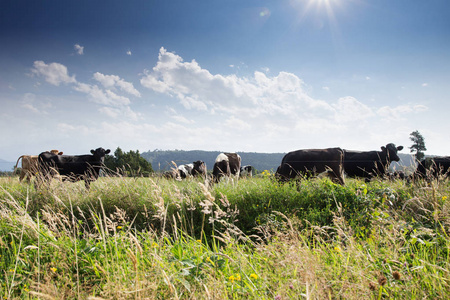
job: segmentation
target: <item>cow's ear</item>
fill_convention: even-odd
[[[398,146],[397,149],[399,151],[401,151],[403,148],[403,146]]]
[[[92,153],[90,154],[95,154],[95,151],[93,150],[89,151]]]
[[[63,152],[59,152],[58,155],[63,155]]]
[[[386,147],[385,146],[381,146],[381,149],[384,153],[386,151]]]
[[[105,154],[109,154],[111,151],[112,150],[108,149],[105,151]]]

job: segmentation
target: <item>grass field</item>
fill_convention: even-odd
[[[31,185],[19,183],[18,178],[0,178],[0,299],[388,299],[446,299],[450,293],[450,218],[450,183],[442,180],[422,181],[411,184],[400,180],[386,181],[376,180],[370,183],[350,178],[345,186],[336,185],[327,179],[317,179],[280,185],[266,171],[262,177],[220,183],[209,189],[197,180],[175,181],[158,178],[101,178],[86,192],[83,183],[52,182],[51,186],[37,190]]]

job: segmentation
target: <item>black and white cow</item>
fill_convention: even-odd
[[[245,165],[240,168],[240,176],[243,177],[252,177],[252,173],[253,167],[250,165]]]
[[[38,160],[40,176],[43,181],[49,181],[53,176],[61,175],[64,180],[75,181],[84,180],[86,188],[90,189],[90,182],[95,181],[98,177],[104,161],[105,156],[110,153],[110,149],[106,150],[102,148],[98,148],[95,150],[91,150],[91,154],[74,156],[68,155],[58,155],[48,152],[44,152],[39,155]]]
[[[189,177],[190,176],[197,176],[206,178],[207,168],[206,170],[206,165],[203,161],[199,160],[192,163],[178,166],[177,170],[180,178],[184,179]]]
[[[348,177],[363,177],[369,179],[375,176],[383,176],[388,169],[391,162],[394,161],[399,161],[398,151],[402,151],[403,146],[396,147],[394,143],[390,143],[385,146],[380,147],[382,151],[356,151],[344,150],[344,170]]]
[[[239,177],[241,165],[241,157],[236,153],[220,153],[217,157],[213,169],[213,182],[219,182],[220,178],[227,176],[235,175]]]
[[[344,153],[341,148],[329,148],[325,149],[307,149],[299,150],[287,153],[283,158],[281,164],[278,168],[275,175],[278,180],[282,181],[286,181],[290,179],[293,179],[299,176],[307,178],[326,172],[328,176],[342,185],[344,185],[343,165]]]

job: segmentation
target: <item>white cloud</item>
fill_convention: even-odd
[[[74,47],[74,48],[77,52],[78,55],[83,55],[84,53],[84,46],[80,46],[79,44],[75,44]]]
[[[419,113],[428,110],[428,107],[423,105],[400,105],[402,106],[392,107],[386,106],[382,107],[377,110],[377,114],[387,120],[395,120],[400,121],[405,120],[405,115],[413,113]]]
[[[93,85],[77,81],[73,75],[69,77],[67,67],[58,63],[53,63],[47,64],[42,61],[35,61],[32,73],[43,77],[49,83],[57,86],[62,83],[71,84],[74,90],[88,95],[89,99],[93,102],[104,106],[98,109],[103,114],[112,117],[124,116],[132,120],[136,120],[141,116],[130,109],[131,101],[129,98],[117,93],[117,88],[121,91],[137,97],[141,96],[140,92],[134,88],[133,84],[122,79],[116,75],[105,75],[98,72],[94,73],[93,78],[97,81],[101,83],[104,88],[102,88],[97,85]],[[26,103],[25,108],[35,110],[36,108],[29,103]]]
[[[423,82],[422,87],[427,87],[428,85],[428,83],[424,83]]]
[[[131,50],[129,50],[125,53],[130,56],[132,55],[132,54]]]
[[[131,102],[129,98],[122,96],[118,95],[110,90],[104,90],[100,88],[96,85],[91,85],[83,83],[78,83],[74,86],[74,90],[84,93],[89,95],[90,99],[95,103],[109,106],[128,106]]]
[[[231,129],[238,130],[247,130],[251,129],[251,125],[244,121],[235,117],[236,116],[232,116],[226,120],[224,124],[225,124],[225,126]]]
[[[75,76],[69,76],[68,73],[67,67],[63,65],[58,63],[54,63],[46,64],[42,61],[34,61],[34,68],[31,69],[32,73],[39,76],[43,76],[45,80],[49,83],[53,85],[58,86],[62,83],[68,84],[69,83],[75,83],[76,81]]]
[[[367,119],[375,115],[371,108],[360,102],[353,97],[344,97],[339,99],[337,103],[332,105],[335,109],[335,119],[341,122],[346,122],[359,121]]]
[[[272,145],[297,142],[299,149],[305,140],[310,144],[316,143],[318,147],[340,145],[342,140],[349,135],[360,136],[370,131],[373,138],[376,132],[387,132],[394,122],[404,123],[402,117],[411,112],[419,113],[427,108],[420,105],[410,105],[406,107],[376,107],[372,101],[370,106],[354,97],[342,97],[335,100],[323,101],[310,96],[303,80],[294,74],[287,72],[281,72],[272,76],[258,70],[251,76],[213,74],[208,70],[201,67],[195,60],[185,61],[178,55],[161,47],[156,65],[150,70],[145,70],[140,82],[143,86],[166,96],[166,105],[180,109],[186,109],[189,115],[195,114],[196,124],[207,124],[224,135],[221,140],[232,139],[234,143],[250,146],[270,140]],[[178,114],[170,116],[176,123],[190,126],[186,119]],[[366,138],[365,142],[369,144],[374,141]],[[255,130],[249,139],[248,134],[251,130]],[[209,142],[214,138],[204,136]],[[390,121],[380,123],[381,119]],[[330,90],[327,86],[323,90]],[[178,101],[178,105],[172,101]]]
[[[117,87],[121,90],[134,96],[139,97],[141,96],[140,92],[134,88],[133,84],[122,79],[119,76],[115,75],[105,75],[101,73],[97,72],[93,74],[94,79],[101,83],[104,87],[109,88]]]
[[[294,74],[286,72],[280,72],[276,77],[269,77],[261,72],[255,72],[253,78],[239,77],[235,75],[215,75],[204,69],[194,60],[185,63],[180,56],[161,48],[156,66],[151,71],[145,70],[140,83],[145,87],[160,93],[166,94],[177,99],[185,108],[203,111],[227,113],[241,111],[247,111],[255,117],[262,114],[278,114],[289,115],[294,117],[309,110],[324,110],[329,112],[333,109],[326,102],[313,99],[307,95],[303,88],[304,82]]]

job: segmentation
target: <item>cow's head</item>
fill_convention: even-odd
[[[389,160],[390,161],[394,161],[398,162],[400,159],[398,155],[398,151],[401,151],[403,148],[403,146],[400,146],[396,147],[395,144],[391,143],[390,143],[385,146],[387,147],[382,146],[381,148],[384,154],[385,152],[386,156]]]
[[[194,162],[193,163],[192,175],[206,175],[207,171],[206,169],[206,165],[203,161],[199,160]]]
[[[110,153],[110,149],[108,149],[106,150],[100,147],[95,150],[91,150],[91,154],[93,154],[95,158],[102,162],[103,162],[106,155]]]

